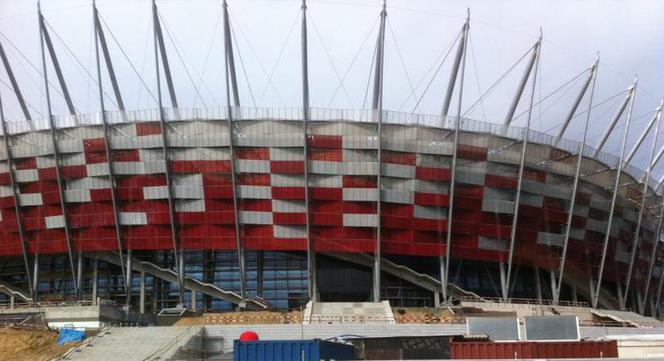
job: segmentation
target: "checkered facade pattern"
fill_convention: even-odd
[[[453,140],[450,130],[412,125],[383,124],[381,137],[376,124],[337,121],[309,122],[306,137],[302,121],[246,120],[234,122],[230,136],[228,121],[170,121],[166,129],[168,161],[164,159],[162,129],[159,122],[138,122],[112,125],[107,143],[103,127],[96,125],[60,129],[56,131],[59,159],[55,160],[49,130],[9,135],[12,162],[0,149],[0,256],[19,256],[22,250],[9,170],[12,165],[18,192],[20,217],[29,253],[52,254],[67,253],[66,222],[70,226],[73,249],[88,252],[118,249],[114,220],[119,219],[122,248],[137,250],[168,250],[173,248],[166,167],[170,170],[178,242],[183,249],[236,250],[236,218],[241,246],[248,250],[306,251],[308,245],[306,222],[309,213],[311,246],[318,252],[375,252],[377,227],[381,227],[381,248],[384,255],[438,257],[446,254]],[[451,257],[490,262],[507,262],[521,150],[521,142],[495,135],[463,131],[459,136],[454,193]],[[577,156],[548,146],[528,143],[515,240],[514,263],[556,271],[560,264]],[[583,158],[581,177],[574,207],[566,268],[569,277],[597,277],[616,172],[599,161]],[[647,201],[634,264],[632,286],[643,291],[649,270],[662,199],[651,190],[643,197],[641,183],[626,173],[622,174],[607,254],[605,281],[623,282],[628,270],[641,200]],[[62,212],[55,167],[63,176],[65,218]],[[663,257],[657,257],[651,282],[657,285]],[[378,141],[383,151],[378,163]],[[113,208],[112,191],[119,202]],[[109,165],[115,177],[111,183]],[[233,189],[232,171],[236,181]]]

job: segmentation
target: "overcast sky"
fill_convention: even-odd
[[[466,111],[537,39],[540,27],[544,30],[541,66],[535,97],[536,102],[589,67],[599,51],[600,65],[594,104],[605,102],[592,110],[589,145],[596,143],[622,97],[618,94],[627,88],[638,73],[639,85],[630,139],[634,140],[648,121],[664,92],[664,1],[650,0],[621,1],[577,0],[535,1],[531,0],[487,1],[390,0],[388,4],[388,20],[386,45],[384,107],[389,110],[435,114],[440,113],[452,56],[435,72],[440,60],[460,30],[469,6],[471,15],[471,31],[462,108]],[[300,1],[229,0],[229,7],[236,44],[241,101],[244,106],[274,107],[297,107],[301,105],[300,54]],[[311,1],[309,5],[309,38],[311,106],[326,108],[363,108],[374,48],[381,0]],[[169,57],[180,107],[208,107],[225,104],[222,49],[221,0],[160,0],[158,4],[165,31]],[[147,91],[113,39],[115,37],[153,94],[156,84],[151,33],[150,3],[146,0],[98,0],[99,11],[110,30],[106,33],[127,109],[155,108],[156,104]],[[91,4],[88,0],[43,0],[42,6],[76,108],[81,113],[98,111],[96,85],[87,73],[95,75]],[[0,37],[35,118],[46,112],[41,74],[32,68],[29,61],[41,70],[35,1],[0,0]],[[524,67],[522,61],[467,117],[498,123],[502,122]],[[554,133],[567,112],[582,82],[582,77],[534,108],[533,128]],[[9,121],[20,121],[22,116],[9,88],[5,70],[0,70],[0,87]],[[576,117],[566,134],[568,138],[579,139],[585,117]],[[647,139],[633,162],[643,168],[649,155],[650,144]],[[53,92],[54,114],[66,114],[63,99]],[[618,153],[620,132],[616,132],[605,150]],[[517,113],[527,109],[528,89]],[[524,126],[526,117],[519,117],[514,124]],[[8,41],[13,43],[28,59],[23,59]],[[587,97],[581,106],[580,112],[587,108]],[[662,173],[664,165],[659,165],[657,175]],[[104,78],[106,92],[112,92]]]

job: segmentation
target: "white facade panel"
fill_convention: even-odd
[[[378,190],[374,188],[343,188],[343,200],[348,201],[378,201]]]
[[[239,219],[240,223],[245,224],[254,224],[271,225],[273,222],[273,216],[272,212],[245,211],[239,211]]]
[[[272,197],[271,191],[271,187],[265,186],[258,186],[241,185],[237,186],[238,192],[238,198],[255,199],[271,199]]]
[[[347,227],[378,227],[378,216],[375,214],[347,214],[347,213],[343,215],[343,225]]]
[[[146,213],[142,212],[118,212],[119,223],[122,225],[148,225],[147,217]]]
[[[56,229],[63,228],[65,227],[65,223],[64,218],[61,214],[57,216],[53,216],[45,217],[46,228],[49,229]]]

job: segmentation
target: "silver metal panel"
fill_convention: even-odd
[[[504,239],[498,239],[481,236],[480,235],[478,244],[478,248],[486,250],[490,250],[505,251],[507,247],[508,240]]]
[[[543,340],[578,340],[580,339],[577,316],[535,316],[531,317],[525,317],[525,338],[528,340],[534,340],[538,341]]]
[[[467,334],[472,335],[487,335],[492,341],[515,341],[520,339],[519,326],[518,319],[514,317],[466,317]]]
[[[484,198],[482,201],[482,211],[490,212],[492,213],[513,214],[514,210],[514,202],[505,200],[494,199],[490,199]],[[520,203],[523,204],[523,202]]]

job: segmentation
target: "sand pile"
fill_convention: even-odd
[[[57,357],[67,351],[72,346],[58,346],[56,340],[58,335],[56,331],[42,330],[22,329],[0,328],[0,361],[11,360],[48,360]]]

